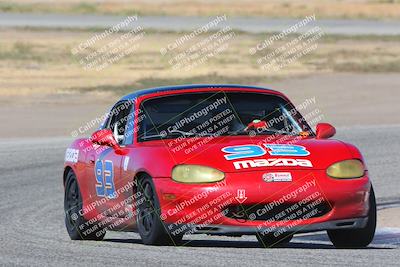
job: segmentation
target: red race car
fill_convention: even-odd
[[[138,91],[124,97],[113,106],[99,130],[90,137],[75,140],[66,151],[63,181],[65,192],[64,204],[66,229],[72,240],[102,240],[107,230],[128,231],[137,231],[146,245],[181,244],[183,235],[196,234],[225,235],[230,236],[255,235],[261,244],[266,247],[279,245],[289,241],[297,233],[327,230],[330,239],[335,247],[366,247],[374,237],[376,222],[376,206],[374,193],[362,155],[355,146],[336,140],[328,139],[335,134],[335,128],[328,123],[318,123],[315,133],[293,104],[282,93],[264,88],[233,85],[188,85],[184,86],[163,87]]]

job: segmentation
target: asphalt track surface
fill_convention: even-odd
[[[9,13],[0,13],[0,27],[35,27],[58,28],[108,28],[114,26],[127,18],[122,16],[102,15],[81,15],[49,14],[31,14]],[[297,31],[301,33],[305,32],[318,25],[326,34],[361,35],[396,35],[400,34],[400,21],[357,20],[341,19],[318,19],[317,16],[316,21],[309,23]],[[130,24],[126,29],[130,29],[135,28],[139,25],[146,29],[152,29],[172,31],[191,31],[206,24],[216,17],[190,17],[168,16],[139,16],[138,20]],[[275,32],[279,32],[287,29],[303,19],[284,19],[258,18],[242,18],[238,17],[230,18],[228,17],[226,21],[220,23],[213,29],[221,29],[228,25],[233,29],[252,33]]]
[[[63,224],[63,202],[62,171],[65,148],[71,140],[67,138],[44,138],[40,139],[0,140],[0,174],[0,265],[80,265],[85,266],[114,264],[135,266],[139,265],[164,266],[188,265],[227,266],[245,266],[254,265],[258,266],[325,265],[372,266],[397,266],[400,259],[400,229],[392,228],[379,228],[373,243],[366,249],[335,249],[328,240],[324,232],[296,237],[287,247],[267,249],[260,247],[253,236],[239,238],[223,237],[210,237],[203,235],[185,237],[184,241],[191,241],[183,247],[155,247],[142,245],[137,234],[108,232],[104,241],[70,241]],[[390,126],[384,127],[370,127],[338,128],[338,138],[352,142],[359,146],[367,160],[379,203],[398,203],[400,183],[398,176],[398,164],[400,160],[399,126]]]

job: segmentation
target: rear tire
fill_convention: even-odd
[[[73,171],[70,170],[66,177],[65,188],[64,200],[65,222],[66,228],[71,240],[102,240],[106,234],[105,229],[99,228],[97,224],[89,224],[87,220],[81,215],[82,207],[82,197],[76,177]]]
[[[376,202],[373,188],[371,187],[369,199],[369,204],[368,221],[365,227],[360,229],[354,229],[332,230],[328,230],[328,235],[331,241],[336,248],[363,248],[368,246],[371,242],[375,234],[376,224]]]
[[[145,176],[138,180],[138,191],[140,194],[137,200],[137,225],[138,231],[144,244],[149,245],[180,245],[184,234],[172,235],[164,224],[160,217],[160,206],[153,182],[150,176]]]

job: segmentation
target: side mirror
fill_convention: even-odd
[[[104,146],[108,146],[113,148],[117,154],[121,155],[125,155],[127,151],[119,146],[118,142],[115,139],[112,131],[108,129],[103,129],[97,131],[93,133],[90,139],[92,143]]]
[[[317,139],[326,139],[331,137],[335,135],[336,131],[335,127],[328,123],[318,123],[316,127],[316,135]]]
[[[111,130],[107,129],[103,129],[97,131],[92,134],[91,139],[92,143],[104,146],[114,147],[118,146],[118,144],[116,140],[114,138],[113,133]]]

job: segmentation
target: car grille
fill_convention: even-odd
[[[323,201],[318,204],[311,207],[304,206],[300,206],[295,203],[285,203],[275,206],[271,208],[270,203],[265,204],[247,205],[232,205],[228,206],[226,211],[225,216],[230,218],[246,220],[276,221],[288,221],[313,218],[320,217],[330,212],[331,208],[330,203]]]

